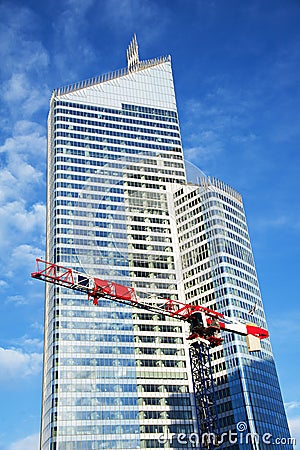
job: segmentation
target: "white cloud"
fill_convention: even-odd
[[[19,116],[21,112],[28,117],[43,107],[47,107],[49,96],[48,88],[44,87],[44,88],[39,84],[39,88],[35,87],[38,85],[32,83],[27,74],[20,72],[22,73],[13,73],[10,79],[3,84],[1,89],[3,98],[14,117],[16,110]]]
[[[96,61],[96,57],[93,43],[90,43],[88,38],[89,34],[89,29],[92,20],[87,18],[87,13],[94,3],[94,0],[88,0],[84,2],[77,0],[69,0],[64,3],[54,25],[54,36],[56,44],[56,50],[53,56],[55,66],[63,75],[64,80],[75,80],[78,76],[76,67],[74,71],[74,61],[83,60],[88,63],[92,64]],[[95,10],[95,17],[97,15]]]
[[[35,251],[39,255],[44,253],[37,247],[44,241],[45,217],[45,205],[40,199],[44,193],[45,185],[44,173],[46,140],[44,135],[45,131],[39,124],[26,120],[22,120],[15,123],[12,136],[6,139],[0,150],[5,165],[0,166],[0,247],[1,255],[0,260],[5,258],[7,270],[13,271],[15,267],[28,267],[29,262],[33,267],[34,261],[32,255]],[[26,245],[29,241],[34,247]]]
[[[0,148],[0,152],[5,152],[9,155],[16,153],[24,155],[24,154],[38,157],[45,156],[46,148],[45,127],[35,122],[27,120],[20,120],[15,122],[12,132],[12,137],[7,138],[4,143]]]
[[[291,437],[296,440],[296,446],[293,448],[298,449],[300,449],[300,417],[295,417],[293,418],[289,418],[288,421],[290,429]]]
[[[17,337],[12,337],[7,341],[10,347],[16,347],[26,353],[30,353],[35,352],[40,353],[43,349],[43,338],[31,337],[26,334],[24,336],[16,338]],[[43,328],[41,322],[39,325]]]
[[[161,23],[164,18],[162,5],[156,5],[155,3],[148,0],[109,0],[106,4],[105,14],[110,21],[116,25],[121,25],[127,29],[133,30],[138,20],[147,22],[147,28],[155,20]],[[151,33],[151,37],[153,40],[153,36]],[[162,27],[157,26],[158,29]]]
[[[293,401],[285,403],[285,408],[288,410],[292,410],[300,408],[300,401]]]
[[[43,256],[44,251],[39,248],[32,245],[26,244],[20,244],[14,248],[8,256],[3,274],[7,277],[7,281],[12,278],[19,277],[23,279],[23,286],[32,284],[30,274],[34,270],[35,266],[35,261],[37,257]],[[24,296],[22,292],[20,295],[17,291],[16,294],[7,298],[9,302],[13,302],[19,305],[25,305],[34,301],[32,300],[38,299],[40,302],[40,294],[28,293]]]
[[[24,297],[20,295],[16,295],[12,296],[9,296],[7,299],[7,301],[13,303],[18,306],[19,306],[23,305],[28,304],[29,300]]]
[[[33,252],[38,251],[38,255],[43,254],[39,248],[29,246],[26,242],[37,243],[39,246],[44,240],[45,218],[45,205],[38,203],[27,209],[26,208],[24,201],[15,201],[6,204],[0,207],[0,250],[2,253],[2,257],[7,259],[10,255],[15,259],[27,262]]]
[[[94,4],[94,0],[87,0],[84,2],[81,1],[83,0],[67,0],[68,6],[70,6],[71,9],[76,12],[77,16],[78,15],[86,14],[84,13]]]
[[[222,152],[224,145],[222,141],[219,129],[220,125],[220,113],[217,111],[212,111],[205,107],[202,103],[191,100],[186,103],[184,115],[187,119],[183,121],[182,131],[184,147],[184,153],[186,158],[199,164],[211,160],[215,160],[218,154]]]
[[[47,69],[49,62],[48,54],[40,41],[35,38],[39,21],[37,15],[27,7],[17,6],[8,2],[0,2],[0,13],[2,20],[0,31],[0,57],[3,62],[0,68],[2,79],[0,90],[4,114],[1,119],[1,125],[3,137],[0,143],[0,263],[3,267],[0,286],[5,289],[6,283],[11,284],[6,278],[16,273],[16,269],[30,281],[29,275],[34,266],[35,257],[44,254],[40,247],[44,245],[45,212],[44,197],[45,192],[46,126],[30,120],[30,116],[48,103],[49,91],[45,84]],[[27,294],[22,288],[22,292],[15,290],[14,295],[7,300],[26,305],[28,297],[32,300],[34,294]]]
[[[216,158],[218,154],[222,151],[222,145],[218,142],[212,143],[209,145],[206,143],[202,141],[204,143],[200,146],[194,146],[185,148],[184,151],[185,158],[190,161],[194,161],[199,163],[201,161],[202,163]],[[197,141],[195,138],[195,142]]]
[[[49,63],[49,58],[48,53],[41,42],[32,38],[37,25],[39,22],[38,18],[29,8],[2,2],[0,6],[0,13],[2,20],[2,24],[0,32],[0,58],[6,63],[1,65],[1,71],[6,74],[16,73],[26,71],[38,74],[45,70]]]
[[[26,244],[21,244],[14,249],[12,253],[12,257],[18,261],[22,261],[25,265],[30,264],[35,260],[37,256],[35,255],[40,255],[41,251],[40,249],[30,245]]]
[[[104,18],[115,27],[120,27],[128,33],[132,33],[138,31],[142,36],[142,40],[143,46],[146,46],[148,42],[152,44],[157,39],[163,35],[163,33],[168,32],[168,27],[172,19],[173,11],[169,6],[164,4],[164,2],[154,2],[150,0],[107,0]]]
[[[33,330],[37,331],[42,334],[44,330],[44,329],[43,325],[39,322],[35,321],[37,322],[34,322],[30,325]]]
[[[269,327],[271,331],[274,335],[273,339],[276,337],[277,342],[284,342],[289,339],[291,335],[298,336],[300,329],[299,315],[298,311],[292,310],[287,314],[282,313],[279,318],[276,316],[269,315]],[[277,332],[280,330],[280,333]]]
[[[239,134],[232,136],[232,140],[237,143],[242,144],[252,142],[256,140],[257,138],[257,136],[252,132],[248,133],[237,135]]]
[[[246,91],[241,92],[231,89],[220,88],[219,85],[223,84],[221,79],[205,81],[211,84],[211,88],[203,97],[201,101],[191,98],[186,102],[183,109],[181,123],[182,135],[186,156],[199,164],[215,161],[221,152],[233,144],[238,145],[244,145],[257,139],[256,135],[250,128],[252,123],[249,114],[253,106],[250,93]]]
[[[21,101],[26,97],[26,88],[25,84],[27,84],[27,79],[25,83],[25,75],[23,74],[13,74],[11,78],[8,82],[5,83],[5,89],[3,89],[3,99],[8,102]]]
[[[23,336],[20,340],[20,345],[22,345],[22,348],[27,349],[43,350],[43,340],[38,338],[31,338],[27,336]]]
[[[45,129],[35,122],[21,120],[16,123],[13,130],[12,136],[6,139],[4,143],[0,148],[0,153],[4,154],[2,158],[4,162],[0,168],[0,202],[4,202],[15,199],[23,199],[28,195],[36,194],[39,189],[44,189],[45,152],[46,148],[46,144]]]
[[[27,195],[29,199],[35,185],[39,185],[40,189],[43,187],[43,173],[32,165],[23,160],[20,156],[14,154],[11,158],[8,166],[0,170],[0,202],[23,198]]]
[[[3,63],[0,67],[0,72],[2,76],[2,83],[0,87],[0,92],[2,100],[5,105],[5,114],[9,113],[7,117],[3,117],[2,121],[9,130],[12,122],[18,118],[30,116],[42,107],[46,107],[49,96],[49,90],[45,83],[49,60],[48,54],[41,41],[34,39],[36,28],[40,22],[38,17],[28,7],[16,6],[10,3],[2,2],[0,6],[1,25],[0,32],[0,58]]]
[[[287,402],[285,403],[285,407],[287,412],[288,420],[291,436],[292,438],[296,440],[297,446],[296,444],[295,449],[300,449],[300,418],[299,414],[300,408],[300,401],[298,400],[292,400],[294,401]]]
[[[45,205],[38,203],[27,209],[24,201],[16,201],[0,206],[0,263],[3,267],[1,275],[2,279],[0,285],[5,289],[6,283],[11,284],[11,280],[7,281],[7,277],[14,277],[16,273],[23,274],[30,283],[29,273],[35,268],[35,259],[44,255],[45,235]],[[18,304],[25,304],[29,301],[24,298],[23,293],[16,292],[17,298],[9,298],[8,301],[13,301]]]
[[[39,450],[39,434],[37,433],[26,437],[20,440],[13,443],[9,446],[7,450]]]
[[[0,379],[2,382],[6,381],[14,381],[37,375],[40,373],[42,365],[42,354],[34,352],[35,353],[26,353],[21,350],[17,349],[5,349],[0,347]]]
[[[278,206],[277,210],[274,214],[274,210],[266,211],[264,216],[257,218],[253,227],[260,229],[277,229],[284,228],[285,230],[290,229],[298,230],[300,227],[300,221],[297,213],[293,210],[286,211],[286,205]],[[277,211],[281,208],[284,212]]]
[[[34,270],[36,258],[43,256],[44,252],[39,248],[31,245],[25,244],[20,244],[14,248],[9,256],[7,263],[7,268],[5,274],[8,277],[14,277],[16,273],[22,273],[30,283],[30,273]],[[19,304],[27,304],[29,300],[26,295],[25,299],[23,295],[17,294],[15,299],[13,295],[7,300],[16,302]],[[31,297],[31,301],[33,300]]]
[[[29,210],[26,210],[24,204],[21,202],[15,202],[6,205],[6,209],[9,209],[14,222],[14,225],[17,230],[25,233],[32,232],[37,230],[41,232],[44,228],[46,215],[46,211],[45,204],[37,203],[33,205]]]

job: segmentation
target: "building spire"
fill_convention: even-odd
[[[136,36],[136,34],[134,34],[132,39],[127,49],[126,55],[127,57],[127,61],[128,69],[129,71],[133,71],[137,68],[139,63],[138,46]]]

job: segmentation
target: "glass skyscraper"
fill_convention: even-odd
[[[201,177],[196,184],[187,183],[176,104],[170,56],[140,62],[135,36],[127,51],[128,68],[55,90],[52,95],[48,123],[47,259],[90,275],[134,287],[141,298],[152,303],[161,303],[163,297],[190,303],[203,304],[232,316],[252,321],[261,326],[266,326],[241,197],[232,189],[217,180]],[[198,429],[187,338],[189,332],[187,324],[177,320],[104,300],[96,308],[84,295],[53,285],[46,285],[45,334],[41,450],[139,449],[158,448],[195,448],[194,440],[189,439]],[[248,353],[244,337],[227,334],[222,345],[212,351],[212,356],[221,431],[235,430],[238,422],[245,422],[248,432],[288,437],[288,428],[269,342],[263,342],[262,350],[254,355]],[[225,440],[224,448],[262,449],[270,447],[262,443],[231,443]],[[177,439],[181,432],[187,439]]]

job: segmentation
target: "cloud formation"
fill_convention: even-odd
[[[8,276],[18,267],[29,269],[28,264],[34,265],[33,253],[38,251],[38,255],[43,254],[44,241],[46,208],[42,200],[45,194],[45,152],[46,148],[45,129],[37,123],[29,120],[19,120],[14,124],[11,136],[6,138],[4,142],[0,147],[0,261],[6,269],[2,271],[1,277]],[[5,286],[6,279],[1,284]]]
[[[7,201],[17,199],[22,199],[27,195],[32,194],[33,189],[44,189],[45,177],[44,173],[45,165],[45,156],[46,144],[45,131],[39,124],[25,120],[20,120],[15,123],[11,134],[0,147],[0,204]]]
[[[18,260],[20,264],[29,262],[33,253],[38,251],[38,255],[43,254],[43,250],[44,244],[45,212],[45,205],[38,203],[26,209],[25,201],[18,201],[10,202],[0,206],[0,261],[3,257],[7,266],[10,259]]]
[[[9,382],[19,380],[23,378],[34,376],[40,374],[41,370],[42,362],[42,354],[34,352],[35,353],[26,353],[21,350],[17,349],[6,349],[0,347],[0,380],[3,382]]]
[[[186,157],[201,166],[214,160],[219,157],[222,152],[233,144],[247,144],[252,141],[256,140],[256,135],[251,129],[251,121],[249,117],[249,112],[253,107],[254,100],[250,100],[250,93],[246,91],[237,92],[229,86],[221,88],[217,85],[223,82],[219,79],[209,81],[212,85],[210,90],[205,94],[201,100],[194,98],[187,100],[183,109],[182,132]]]
[[[14,118],[23,114],[23,116],[30,117],[42,108],[47,107],[49,96],[49,91],[46,86],[38,85],[38,87],[34,84],[32,82],[26,73],[20,72],[11,74],[10,79],[3,84],[1,88],[2,94],[2,98],[5,102],[11,113]]]
[[[7,450],[39,450],[39,434],[37,433],[28,436],[11,444],[8,448]]]
[[[299,408],[300,410],[300,401],[291,401],[286,403],[285,402],[285,407],[288,411],[290,410],[294,410]]]
[[[164,8],[164,4],[146,0],[110,0],[106,2],[104,11],[106,19],[114,26],[120,26],[127,31],[133,32],[136,28],[137,23],[141,24],[145,33],[145,38],[151,39],[152,42],[157,35],[161,33],[168,23],[171,11]],[[145,42],[144,36],[142,41]],[[151,26],[155,23],[155,27]]]
[[[296,440],[296,443],[299,444],[300,442],[300,417],[296,417],[292,418],[289,418],[288,421],[290,429],[291,437]],[[298,445],[294,448],[296,449],[299,448]]]
[[[39,20],[38,16],[28,7],[5,2],[2,2],[0,6],[0,14],[2,18],[0,32],[0,53],[1,61],[5,62],[0,69],[4,76],[8,77],[15,73],[26,73],[39,74],[47,69],[49,62],[49,56],[47,51],[40,40],[34,38],[34,31],[38,29]]]

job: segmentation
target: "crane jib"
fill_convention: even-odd
[[[208,308],[202,305],[192,304],[186,304],[173,299],[162,298],[160,303],[142,300],[138,297],[134,288],[126,286],[110,281],[92,277],[58,264],[48,262],[38,258],[36,260],[37,270],[31,274],[33,278],[65,287],[71,289],[87,293],[89,298],[97,305],[99,298],[107,298],[114,301],[157,313],[191,323],[193,322],[193,315],[200,314],[203,316],[203,336],[214,337],[216,333],[222,330],[246,336],[252,336],[260,340],[267,338],[269,334],[267,330],[252,323],[248,323],[226,316],[222,313]]]

